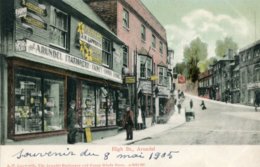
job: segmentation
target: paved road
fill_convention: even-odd
[[[256,113],[253,108],[237,107],[231,106],[224,103],[213,103],[208,101],[206,102],[207,110],[201,110],[200,106],[201,100],[199,99],[193,98],[194,109],[196,114],[196,119],[192,120],[177,128],[172,129],[166,132],[160,133],[157,135],[152,137],[152,139],[141,141],[134,144],[141,145],[148,145],[152,144],[163,145],[209,145],[256,145],[260,144],[260,110]],[[189,108],[190,97],[186,97],[184,102],[183,107]]]

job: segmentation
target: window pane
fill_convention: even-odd
[[[125,46],[123,48],[123,65],[127,66],[128,64],[128,48],[129,47]]]
[[[108,107],[108,126],[111,125],[116,125],[116,105],[115,107],[116,102],[116,98],[115,91],[110,90],[109,94],[108,95],[107,101]]]
[[[107,92],[106,88],[102,87],[97,89],[97,120],[96,125],[99,126],[106,126],[106,114],[107,104],[106,97],[108,94],[108,90]]]
[[[82,87],[82,126],[85,127],[94,127],[95,125],[95,114],[96,110],[95,101],[96,97],[95,96],[95,90],[94,86],[90,86],[86,84],[83,84]]]
[[[19,73],[18,69],[15,75],[15,134],[23,134],[28,133],[41,132],[42,130],[42,101],[41,84],[41,80],[39,77],[27,76],[23,74],[19,74]]]
[[[44,79],[44,131],[49,131],[60,130],[64,128],[64,81],[60,79],[54,79],[54,77],[51,79]]]

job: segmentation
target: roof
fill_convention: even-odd
[[[258,40],[254,42],[240,49],[239,48],[239,53],[249,49],[259,44],[260,44],[260,40]]]
[[[237,65],[234,69],[233,71],[239,71],[239,65]]]
[[[62,0],[63,2],[72,8],[76,10],[82,15],[92,21],[87,22],[89,23],[93,26],[97,26],[98,28],[96,29],[100,31],[104,34],[111,38],[115,41],[123,44],[122,40],[119,39],[109,28],[101,19],[86,3],[82,0]]]

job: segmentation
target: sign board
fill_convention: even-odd
[[[260,82],[255,82],[257,83],[248,83],[247,85],[247,89],[253,89],[260,88]]]
[[[158,80],[158,76],[154,75],[152,75],[151,78],[152,81],[157,80]]]
[[[151,80],[140,80],[139,83],[139,87],[137,88],[142,89],[142,91],[143,93],[152,94],[152,84]]]
[[[91,142],[92,140],[92,134],[90,128],[85,128],[86,142]]]
[[[178,78],[178,82],[179,84],[183,84],[186,83],[186,79],[185,76],[181,75],[179,75]]]
[[[135,77],[133,76],[127,76],[129,77],[125,77],[125,83],[127,84],[131,84],[135,83]]]
[[[18,18],[25,17],[27,14],[27,8],[19,8],[15,10],[16,17]]]
[[[93,73],[92,76],[96,75],[94,74],[100,75],[106,79],[108,79],[117,82],[122,83],[122,79],[121,74],[109,69],[105,68],[104,67],[90,62],[78,57],[70,55],[66,53],[35,42],[34,42],[27,39],[25,41],[24,40],[20,40],[16,41],[16,51],[20,51],[24,49],[25,47],[25,52],[44,58],[49,60],[52,61],[64,64],[79,69],[84,73],[91,72]],[[26,43],[21,42],[23,41],[25,42]]]

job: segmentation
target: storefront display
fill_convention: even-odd
[[[61,77],[60,79],[56,76],[49,75],[45,75],[42,73],[24,69],[17,68],[15,71],[15,134],[21,134],[41,132],[52,131],[60,130],[64,128],[64,81]]]

